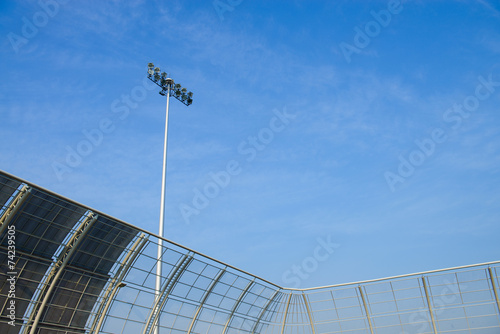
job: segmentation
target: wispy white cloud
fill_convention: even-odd
[[[115,100],[122,101],[143,83],[147,61],[154,62],[195,93],[195,103],[187,109],[172,98],[170,115],[167,202],[168,237],[199,250],[259,269],[262,262],[251,258],[269,258],[288,265],[307,255],[317,236],[332,233],[344,252],[334,263],[353,273],[361,262],[373,270],[385,270],[388,256],[396,263],[416,258],[415,250],[424,245],[437,251],[456,251],[458,246],[449,242],[470,232],[479,240],[495,231],[499,157],[497,94],[481,104],[481,108],[453,132],[443,120],[444,111],[473,93],[479,76],[497,69],[498,40],[493,21],[484,20],[476,13],[495,13],[495,2],[463,2],[452,15],[433,3],[419,2],[419,7],[391,30],[348,67],[332,53],[339,36],[352,35],[352,25],[369,17],[372,4],[346,2],[312,7],[305,2],[260,12],[258,3],[245,2],[231,13],[233,20],[219,21],[211,3],[136,1],[132,3],[92,1],[88,3],[69,2],[17,56],[9,49],[1,66],[7,79],[1,84],[0,130],[0,167],[43,186],[156,233],[159,209],[165,100],[153,89],[121,120],[111,105]],[[435,127],[446,128],[447,139],[394,194],[387,187],[383,172],[398,169],[399,155],[407,156],[417,148],[414,141],[426,138]],[[241,163],[242,170],[188,226],[179,212],[179,203],[191,203],[195,187],[200,189],[211,180],[209,173],[220,171],[233,159]],[[81,130],[96,128],[104,117],[112,119],[116,128],[60,182],[50,166],[54,161],[65,162],[67,145],[74,148],[85,138]],[[285,108],[297,117],[249,162],[238,151],[238,145],[268,126],[274,110]],[[11,13],[19,18],[5,21],[16,26],[2,28],[4,33],[19,28],[20,18],[38,8],[36,3],[24,2]],[[332,267],[317,278],[327,284],[337,269]],[[329,20],[317,20],[319,10],[339,14]],[[463,29],[463,18],[476,23],[470,33]],[[439,34],[447,29],[457,32],[457,36]],[[488,254],[478,241],[477,254]],[[367,265],[367,248],[375,260]],[[290,14],[290,9],[300,13],[300,20]],[[437,20],[425,14],[435,10]],[[267,265],[266,270],[286,270]],[[279,280],[282,272],[272,272]]]

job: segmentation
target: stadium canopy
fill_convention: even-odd
[[[0,170],[0,334],[27,333],[125,333],[153,333],[155,323],[159,323],[159,333],[280,333],[347,333],[354,334],[395,333],[500,333],[499,273],[500,261],[360,282],[305,289],[285,288],[163,238],[163,273],[160,297],[155,297],[158,236],[63,197]]]

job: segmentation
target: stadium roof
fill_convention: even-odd
[[[436,333],[498,333],[500,326],[499,280],[500,261],[360,282],[305,289],[285,288],[171,241],[163,239],[163,272],[160,298],[155,298],[156,258],[159,236],[53,193],[0,170],[0,333],[150,333],[158,319],[161,333]]]

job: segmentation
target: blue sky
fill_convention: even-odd
[[[495,1],[260,1],[238,0],[202,1],[3,1],[0,5],[1,20],[0,169],[157,234],[159,217],[165,101],[146,78],[146,63],[154,62],[194,94],[194,103],[188,107],[171,98],[170,105],[165,237],[286,287],[313,287],[497,260],[500,253],[500,33],[500,4]]]

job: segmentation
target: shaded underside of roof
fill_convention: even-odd
[[[500,306],[498,296],[500,263],[496,262],[397,277],[308,289],[287,289],[165,239],[162,243],[162,269],[160,295],[155,290],[157,262],[158,236],[41,188],[6,173],[0,171],[0,333],[151,333],[158,323],[160,333],[392,333],[500,333]]]

